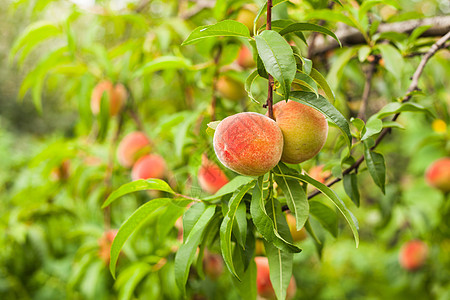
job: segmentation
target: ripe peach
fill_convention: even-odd
[[[148,153],[150,150],[150,142],[144,133],[137,131],[136,132],[132,132],[125,136],[119,144],[117,151],[117,157],[119,164],[125,167],[131,167],[138,158],[143,155]]]
[[[427,183],[431,186],[436,188],[444,192],[450,192],[450,157],[445,157],[440,159],[439,159],[432,163],[428,168],[425,175]]]
[[[322,183],[324,183],[327,178],[331,175],[331,171],[327,170],[328,171],[323,171],[324,165],[316,165],[318,166],[314,166],[308,171],[309,176],[318,181]]]
[[[203,260],[203,266],[205,274],[209,276],[211,279],[215,280],[219,278],[222,274],[224,269],[224,265],[222,257],[218,254],[210,253],[209,251],[205,251],[205,254]]]
[[[238,65],[245,69],[255,67],[256,64],[254,60],[253,61],[253,56],[252,51],[248,48],[246,46],[242,45],[239,51],[238,57],[237,61]]]
[[[281,130],[273,120],[263,115],[252,112],[243,112],[228,117],[220,122],[215,131],[213,142],[215,152],[220,162],[230,169],[240,174],[250,176],[259,176],[266,173],[278,164],[283,150],[283,136]]]
[[[284,146],[281,161],[288,163],[296,164],[310,159],[316,155],[322,148],[326,141],[328,130],[328,124],[323,114],[311,107],[294,101],[289,100],[288,102],[284,101],[279,102],[273,106],[274,116],[276,122],[282,131],[284,139]]]
[[[236,101],[245,98],[247,94],[245,90],[244,85],[240,82],[228,76],[220,76],[217,81],[216,84],[216,89],[221,96],[228,99]]]
[[[403,245],[400,251],[399,256],[399,261],[401,266],[406,270],[410,271],[418,269],[423,266],[425,262],[428,255],[428,248],[426,244],[422,241],[418,240],[414,240],[408,242]]]
[[[133,180],[143,179],[156,178],[163,179],[166,173],[166,164],[164,159],[160,156],[156,154],[150,154],[142,157],[134,164],[131,175]]]
[[[229,181],[224,172],[214,163],[207,159],[206,155],[202,155],[202,164],[199,170],[198,175],[198,180],[201,188],[206,192],[211,194],[215,194],[222,187],[229,182]]]
[[[111,116],[117,115],[122,108],[125,103],[127,96],[127,92],[124,86],[120,82],[114,86],[112,82],[107,80],[105,80],[98,83],[94,88],[91,95],[91,110],[96,116],[100,111],[102,95],[106,92],[109,103],[109,108]]]
[[[276,299],[275,292],[274,292],[272,284],[270,280],[270,272],[268,260],[266,257],[255,257],[255,261],[257,269],[257,276],[256,280],[257,286],[257,292],[259,296],[265,299]],[[286,299],[291,299],[295,296],[296,290],[296,284],[293,275],[287,289]]]
[[[98,239],[99,249],[99,257],[107,264],[109,264],[110,256],[110,250],[112,243],[114,239],[117,234],[118,230],[114,229],[110,229],[106,231],[105,231],[102,236]]]
[[[301,230],[297,231],[296,226],[296,222],[295,218],[292,214],[288,213],[286,216],[287,223],[292,236],[295,243],[296,242],[301,241],[307,238],[307,234],[305,229],[304,226]]]

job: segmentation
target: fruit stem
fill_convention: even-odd
[[[268,114],[271,119],[274,119],[273,110],[273,87],[274,83],[273,78],[269,73],[268,78],[268,95],[267,100],[263,107],[268,109]],[[272,0],[267,0],[267,13],[266,30],[271,30],[271,26],[272,4]]]

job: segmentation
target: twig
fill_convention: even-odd
[[[384,23],[379,25],[377,32],[380,33],[387,32],[410,33],[419,26],[431,25],[432,26],[421,35],[423,37],[432,37],[441,36],[447,33],[450,29],[450,16],[439,16],[435,17],[392,23]],[[362,34],[357,29],[348,26],[344,26],[343,29],[339,29],[335,33],[341,41],[343,45],[355,45],[362,44],[366,42]],[[333,39],[328,38],[315,41],[314,51],[309,56],[321,54],[334,49],[339,48],[339,44]]]
[[[358,113],[358,118],[359,118],[365,121],[366,119],[366,112],[368,104],[370,94],[372,86],[372,78],[376,70],[379,59],[375,57],[373,61],[370,64],[369,68],[366,72],[366,78],[363,93],[361,102],[361,106]]]
[[[407,91],[405,96],[401,100],[402,103],[410,101],[412,97],[412,92],[419,90],[418,85],[418,81],[420,77],[423,72],[425,66],[431,57],[440,49],[444,48],[445,44],[450,38],[450,31],[439,39],[436,43],[432,45],[430,49],[424,56],[418,66],[414,74],[410,85]],[[364,160],[364,156],[362,154],[358,159],[353,165],[343,171],[342,174],[344,175],[348,174],[354,170],[357,171],[359,167]],[[391,130],[391,128],[384,128],[376,140],[374,146],[372,146],[370,150],[374,150]],[[341,178],[336,178],[327,184],[328,188],[329,187],[342,180]],[[310,199],[321,193],[317,190],[316,190],[309,195],[308,194],[308,199]],[[391,121],[396,121],[401,113],[396,113]],[[283,207],[283,210],[288,210],[288,207]]]
[[[273,88],[274,82],[273,78],[269,73],[268,75],[268,96],[266,102],[263,106],[263,107],[268,109],[268,114],[271,119],[274,119],[273,110]],[[266,30],[271,30],[271,25],[272,5],[272,0],[267,0],[267,15]]]

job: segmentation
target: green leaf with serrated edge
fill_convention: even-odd
[[[376,118],[369,118],[369,119],[365,125],[365,127],[362,133],[361,141],[365,140],[370,137],[381,132],[382,128],[383,128],[381,120]]]
[[[172,194],[176,194],[165,181],[158,179],[140,179],[135,181],[127,183],[123,185],[110,194],[102,206],[104,208],[111,204],[115,200],[127,194],[139,191],[148,190],[157,190],[166,192]]]
[[[256,300],[257,295],[257,291],[256,276],[257,272],[256,265],[253,259],[249,262],[247,269],[244,269],[244,264],[245,266],[244,259],[236,246],[234,253],[233,260],[235,263],[238,274],[240,274],[240,281],[236,277],[232,277],[232,281],[241,299]]]
[[[222,222],[220,229],[220,244],[223,257],[226,265],[229,270],[235,277],[239,278],[235,270],[232,259],[232,247],[231,240],[233,224],[236,216],[236,212],[243,197],[254,185],[254,182],[250,182],[239,190],[237,190],[230,200],[229,203],[229,209]]]
[[[236,212],[235,221],[233,225],[233,234],[234,234],[239,245],[244,249],[246,248],[246,244],[245,246],[247,235],[247,208],[245,203],[241,202],[238,207],[237,211]]]
[[[259,35],[255,36],[255,39],[258,53],[268,73],[272,75],[280,84],[284,99],[288,100],[291,85],[296,73],[296,65],[292,50],[290,46],[282,36],[276,32],[271,30],[265,30]]]
[[[371,118],[375,118],[382,119],[390,115],[391,115],[402,112],[422,112],[426,113],[434,118],[434,114],[428,109],[424,107],[419,104],[411,102],[403,103],[398,102],[394,102],[388,104],[382,108],[379,112],[372,116],[371,117]]]
[[[378,44],[377,46],[380,51],[385,63],[385,68],[397,78],[399,78],[401,75],[403,68],[404,64],[404,60],[399,50],[392,46],[388,44]]]
[[[297,231],[301,229],[308,218],[309,214],[309,203],[305,192],[300,184],[298,180],[285,177],[275,177],[275,181],[281,189],[286,198],[287,206],[288,204],[289,209],[294,216],[296,220],[296,225]],[[286,165],[278,164],[274,169],[278,173],[285,174],[290,170],[286,170]]]
[[[250,99],[255,102],[259,104],[260,102],[254,97],[252,92],[251,89],[252,86],[254,81],[259,77],[258,70],[255,70],[248,76],[245,82],[245,89]]]
[[[385,193],[386,170],[384,156],[381,154],[370,150],[370,146],[368,145],[367,141],[364,141],[364,157],[370,174],[372,178],[376,185],[380,187],[380,188],[384,195]]]
[[[316,82],[308,75],[300,71],[301,72],[297,72],[295,76],[294,82],[299,84],[305,87],[316,94],[318,98],[318,88]]]
[[[197,27],[188,37],[181,45],[187,45],[196,43],[202,39],[211,37],[224,36],[233,36],[251,38],[250,33],[247,27],[243,24],[239,22],[232,20],[226,20],[217,23],[213,25],[209,25]]]
[[[310,74],[309,74],[316,82],[321,87],[329,101],[332,103],[335,101],[335,97],[334,93],[331,89],[326,80],[321,73],[316,70],[317,69],[312,68]]]
[[[190,61],[184,58],[175,56],[163,56],[157,58],[152,61],[145,64],[140,68],[133,73],[132,78],[140,77],[157,71],[169,69],[182,69],[189,68],[191,65]]]
[[[267,10],[267,3],[265,3],[260,9],[256,15],[253,24],[254,22],[253,28],[254,30],[252,31],[256,32],[256,25],[258,22],[258,21],[262,14],[264,14]],[[273,0],[272,3],[272,7],[274,7],[279,4],[285,2],[289,0]]]
[[[257,183],[253,191],[250,209],[251,214],[254,224],[258,231],[268,242],[272,242],[276,247],[284,251],[297,253],[301,251],[300,249],[280,236],[280,235],[275,229],[274,224],[272,220],[268,215],[265,208],[265,200],[263,188],[263,176],[258,178]]]
[[[166,205],[170,202],[176,200],[164,198],[158,198],[150,201],[141,206],[122,224],[118,231],[116,236],[113,241],[111,248],[110,257],[110,272],[115,279],[115,273],[116,263],[119,256],[120,251],[128,238],[134,232],[142,225],[153,216],[155,212]]]
[[[285,252],[276,247],[271,243],[264,240],[264,247],[269,264],[270,270],[270,279],[276,295],[277,299],[286,299],[286,291],[292,277],[293,257],[293,253]],[[268,214],[274,221],[276,231],[285,239],[290,242],[293,242],[293,240],[288,227],[285,216],[281,210],[278,201],[272,198],[266,205]]]
[[[255,178],[246,176],[236,176],[225,185],[215,194],[211,196],[202,199],[202,200],[207,201],[216,199],[228,194],[232,193],[241,186],[245,185],[252,181],[255,181]]]
[[[327,117],[331,121],[336,125],[343,134],[345,140],[350,150],[351,147],[352,139],[350,131],[349,123],[345,118],[327,99],[320,95],[318,99],[315,94],[310,92],[300,91],[292,91],[290,99],[309,106],[315,108]]]
[[[318,220],[323,227],[335,237],[337,237],[338,231],[338,218],[335,210],[324,204],[318,201],[311,200],[310,203],[310,211],[313,216]]]
[[[358,208],[360,205],[360,196],[358,188],[357,177],[357,175],[353,173],[349,174],[345,174],[343,177],[343,183],[345,191],[350,198],[355,204]]]
[[[352,212],[347,208],[345,204],[338,196],[335,192],[324,184],[317,181],[310,177],[306,174],[304,175],[300,174],[296,175],[286,175],[280,174],[275,171],[274,172],[276,176],[284,176],[290,178],[294,178],[312,185],[326,196],[330,200],[333,202],[345,218],[351,229],[355,238],[357,248],[359,244],[358,222]]]
[[[214,215],[215,210],[215,206],[208,206],[199,217],[185,240],[178,250],[175,257],[175,276],[177,285],[184,295],[185,293],[185,287],[187,280],[189,272],[190,267],[193,261],[197,248],[208,225],[210,221]]]
[[[205,203],[201,202],[193,204],[189,209],[185,211],[182,218],[183,224],[183,240],[185,240],[196,223],[198,219],[204,212],[207,206]]]
[[[341,43],[335,34],[331,31],[325,27],[318,25],[310,23],[295,23],[288,26],[279,32],[281,36],[290,33],[298,31],[313,31],[325,34],[330,36],[338,42],[341,47]]]

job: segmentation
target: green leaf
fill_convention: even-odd
[[[191,66],[191,62],[185,58],[174,56],[163,56],[155,59],[145,64],[133,73],[132,78],[135,78],[150,74],[151,73],[157,71],[169,69],[186,69]]]
[[[325,78],[321,73],[316,70],[317,69],[312,68],[310,74],[310,75],[322,89],[330,102],[332,103],[335,101],[335,97],[334,93],[327,82]]]
[[[394,47],[388,44],[379,44],[377,46],[381,53],[381,55],[384,59],[385,63],[385,68],[397,78],[400,78],[404,65],[404,61],[403,57],[399,51]]]
[[[361,63],[365,61],[368,57],[371,52],[371,48],[369,46],[365,45],[363,46],[361,46],[358,51],[358,58]]]
[[[211,196],[201,199],[207,201],[216,199],[228,194],[232,193],[240,187],[249,183],[252,181],[255,181],[255,178],[246,176],[236,176],[225,185],[215,194]]]
[[[284,177],[275,177],[276,182],[283,192],[284,196],[285,194],[287,204],[291,212],[296,218],[296,227],[299,231],[304,225],[308,218],[309,214],[309,203],[305,192],[298,180],[290,178]],[[274,169],[281,174],[286,174],[290,171],[288,167],[286,171],[286,166],[282,164],[278,164]]]
[[[343,177],[343,183],[345,191],[350,198],[355,204],[358,208],[360,205],[360,196],[358,188],[357,177],[357,175],[353,173],[349,174],[345,174]]]
[[[287,19],[279,19],[281,20],[276,20],[272,21],[272,24],[271,29],[277,32],[279,32],[288,26],[295,23],[294,21]],[[304,35],[301,31],[298,31],[293,33],[297,36],[307,45],[307,41]],[[265,25],[261,28],[264,29],[265,29]]]
[[[408,39],[408,43],[412,44],[413,43],[426,31],[432,27],[432,25],[423,25],[425,26],[420,26],[414,29],[412,33],[409,35]]]
[[[234,224],[237,210],[242,199],[247,192],[254,186],[255,182],[250,182],[235,192],[229,202],[229,208],[227,213],[224,218],[220,227],[220,242],[222,254],[226,265],[229,270],[235,277],[239,278],[235,270],[234,265],[232,259],[233,254],[231,240],[233,224]]]
[[[379,112],[372,116],[371,117],[371,118],[375,118],[382,119],[390,115],[391,115],[402,112],[423,112],[428,114],[429,116],[434,117],[434,114],[428,109],[416,103],[410,102],[403,103],[397,102],[392,102],[383,107]]]
[[[310,90],[310,91],[315,93],[317,96],[318,98],[318,88],[316,82],[309,76],[304,73],[300,72],[297,72],[295,76],[294,82],[299,84]]]
[[[262,14],[264,14],[267,10],[267,3],[264,3],[264,4],[260,9],[255,17],[254,22],[254,32],[256,32],[256,25],[258,22],[258,21]],[[272,7],[274,7],[281,3],[288,1],[289,0],[273,0],[272,3]]]
[[[185,287],[187,280],[189,272],[190,267],[194,259],[195,254],[198,246],[202,238],[203,234],[214,215],[215,210],[215,206],[211,205],[207,206],[203,212],[196,221],[184,242],[180,247],[177,252],[175,258],[175,276],[177,285],[181,291],[185,294]]]
[[[242,269],[242,272],[239,273],[244,273],[240,277],[241,280],[239,280],[235,277],[232,277],[232,281],[237,290],[239,295],[240,295],[241,299],[256,300],[257,295],[257,291],[256,276],[257,272],[256,265],[253,259],[250,262],[245,272],[243,272],[244,268],[244,262],[242,256],[235,254],[233,259],[236,263],[236,269]],[[239,252],[235,250],[235,253]]]
[[[338,231],[338,218],[335,210],[324,204],[318,201],[311,200],[310,203],[310,209],[311,213],[320,223],[323,227],[335,237],[337,237]]]
[[[181,45],[187,45],[196,43],[202,39],[211,37],[224,36],[234,36],[250,38],[250,33],[247,27],[243,24],[239,22],[232,20],[225,20],[213,25],[209,25],[197,27],[188,37]]]
[[[310,74],[312,70],[312,60],[306,58],[301,56],[299,56],[302,62],[302,68],[303,72],[307,74],[307,75],[311,75]]]
[[[357,248],[359,244],[358,224],[357,220],[351,211],[347,208],[345,204],[334,191],[325,185],[317,181],[310,177],[306,174],[304,175],[300,174],[296,175],[284,175],[278,173],[274,170],[275,176],[284,176],[290,178],[294,178],[312,185],[320,191],[329,199],[333,202],[344,217],[349,225],[353,233],[355,240]]]
[[[371,151],[367,141],[364,141],[364,157],[370,174],[376,185],[380,187],[381,191],[385,194],[385,180],[386,174],[385,161],[383,155],[377,152]]]
[[[190,232],[198,220],[199,218],[204,212],[207,206],[204,202],[200,202],[193,205],[187,210],[185,212],[182,219],[183,223],[183,240],[186,240]]]
[[[297,253],[301,251],[300,249],[280,236],[280,234],[275,230],[274,224],[272,220],[267,213],[265,207],[265,199],[263,189],[263,176],[258,178],[257,183],[253,191],[250,209],[251,214],[254,224],[258,231],[268,242],[272,242],[275,246],[281,250],[288,252],[292,252]]]
[[[345,140],[350,150],[351,147],[352,139],[350,131],[349,123],[341,113],[326,99],[322,96],[320,94],[318,99],[315,94],[310,92],[300,91],[292,91],[290,99],[309,106],[315,108],[323,114],[338,127],[343,134]]]
[[[285,252],[276,247],[271,243],[264,240],[264,246],[268,260],[270,269],[270,279],[276,295],[277,299],[286,299],[286,291],[292,277],[293,261],[293,253]],[[276,229],[280,234],[284,238],[292,243],[292,238],[284,215],[278,205],[272,205],[268,202],[268,213],[274,220],[276,225]],[[276,201],[273,199],[272,203]]]
[[[295,23],[288,26],[279,32],[280,35],[284,35],[290,33],[300,31],[313,31],[322,33],[330,36],[336,40],[342,48],[342,44],[334,33],[325,27],[318,25],[310,23]]]
[[[281,89],[284,95],[284,99],[288,100],[291,85],[296,73],[296,65],[292,50],[290,46],[282,36],[276,32],[271,30],[265,30],[259,35],[255,36],[256,44],[258,53],[268,73],[272,75],[281,85]]]
[[[259,104],[260,103],[254,96],[251,90],[251,88],[255,80],[259,77],[258,70],[255,70],[248,76],[245,82],[245,89],[248,94],[249,98],[255,102]]]
[[[245,203],[241,202],[237,209],[236,214],[235,221],[233,225],[233,232],[240,246],[244,249],[246,248],[245,246],[247,234],[247,208]]]
[[[355,54],[357,50],[357,48],[347,48],[337,57],[336,61],[334,61],[330,70],[327,76],[327,81],[333,89],[337,88],[340,81],[343,76],[343,69],[347,66],[349,61],[352,59]]]
[[[379,133],[383,129],[383,125],[381,120],[377,118],[372,118],[371,116],[367,122],[363,131],[363,135],[361,138],[362,142],[363,141],[372,136]]]
[[[334,22],[332,23],[341,22],[352,27],[358,28],[358,24],[355,23],[352,19],[340,12],[332,11],[328,9],[323,9],[319,10],[314,10],[309,13],[308,12],[307,19],[317,19],[329,21]]]
[[[137,286],[147,274],[148,274],[152,271],[152,267],[147,263],[142,262],[138,262],[124,270],[117,279],[115,285],[119,291],[118,300],[128,300],[133,298],[133,294]]]
[[[102,206],[104,208],[111,204],[115,200],[127,194],[139,191],[148,190],[157,190],[166,192],[172,194],[176,194],[165,181],[158,179],[141,179],[131,182],[127,183],[123,185],[110,194]]]
[[[128,238],[134,232],[148,220],[162,207],[174,200],[165,198],[158,198],[150,201],[141,206],[122,224],[113,242],[111,247],[110,264],[110,272],[115,279],[115,273],[116,263],[119,256],[120,251]]]

